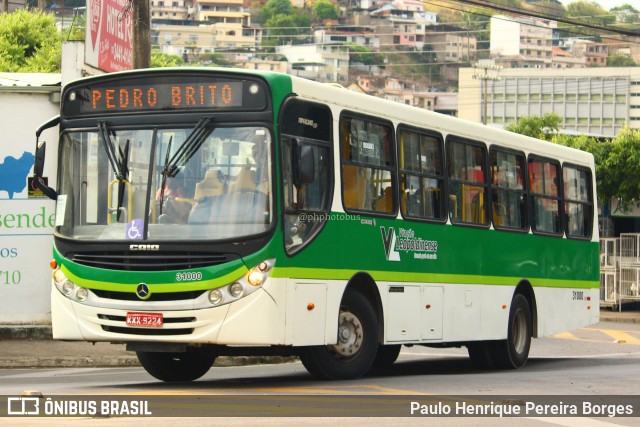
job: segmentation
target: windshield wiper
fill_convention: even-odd
[[[205,140],[213,130],[213,128],[208,126],[212,120],[212,117],[207,117],[200,120],[182,144],[178,148],[176,152],[166,164],[162,173],[166,177],[175,177],[179,170],[179,166],[183,166],[190,160],[200,147]]]
[[[128,174],[129,174],[128,163],[130,140],[127,140],[125,144],[124,151],[121,146],[118,147],[118,151],[116,155],[115,145],[112,139],[105,121],[98,121],[97,123],[99,136],[103,144],[113,171],[118,182],[118,201],[116,215],[116,220],[119,221],[120,217],[124,194],[124,189]]]
[[[168,170],[169,164],[169,157],[170,155],[173,136],[171,136],[168,143],[163,170],[162,175],[162,179],[160,189],[160,196],[159,213],[161,216],[163,209],[163,205],[165,189],[166,187],[167,173],[164,172]]]

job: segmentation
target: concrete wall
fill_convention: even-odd
[[[52,226],[55,216],[55,202],[45,198],[28,198],[26,178],[32,175],[33,155],[35,147],[35,131],[37,127],[59,113],[59,86],[40,87],[28,86],[23,88],[2,84],[0,88],[0,318],[0,325],[50,324],[50,304],[51,270],[48,263],[52,258]],[[57,158],[57,126],[44,132],[40,137],[48,142],[45,172],[51,186],[55,186],[55,165]],[[23,164],[19,167],[15,166],[21,157]]]

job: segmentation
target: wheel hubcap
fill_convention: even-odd
[[[525,314],[524,310],[520,309],[515,312],[512,327],[512,340],[515,351],[519,354],[524,353],[527,340],[527,323]]]
[[[334,353],[341,358],[346,358],[355,356],[357,354],[361,347],[363,339],[363,331],[361,323],[357,317],[351,313],[343,310],[340,314],[338,328],[338,343],[335,345],[329,346]]]

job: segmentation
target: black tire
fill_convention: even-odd
[[[300,360],[311,375],[322,379],[351,379],[360,377],[366,374],[371,367],[376,356],[378,348],[378,325],[377,318],[373,309],[366,298],[360,293],[354,290],[348,289],[345,293],[341,303],[338,330],[338,343],[334,345],[329,345],[302,347],[300,351]]]
[[[184,352],[171,353],[165,352],[146,352],[142,351],[136,352],[138,359],[145,370],[156,379],[167,382],[186,382],[195,380],[201,377],[210,370],[216,357],[212,352],[206,349],[196,348],[192,348]]]
[[[466,344],[467,348],[470,359],[473,366],[478,369],[490,369],[494,368],[494,365],[492,357],[492,342],[486,342],[480,341],[478,342],[473,342]]]
[[[524,367],[528,359],[532,335],[532,313],[527,299],[521,294],[516,294],[513,298],[511,305],[509,316],[508,331],[507,339],[495,342],[492,351],[495,364],[497,368],[506,369],[518,369]]]
[[[377,353],[372,366],[374,368],[383,369],[391,367],[395,362],[399,356],[401,349],[402,345],[379,345]]]

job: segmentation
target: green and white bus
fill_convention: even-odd
[[[56,189],[47,187],[42,178],[45,144],[38,140],[34,173],[42,190],[57,200],[51,297],[54,339],[125,343],[151,375],[163,381],[190,381],[205,375],[218,355],[298,355],[310,374],[327,379],[357,378],[395,361],[402,346],[467,347],[472,362],[482,367],[519,368],[526,364],[532,339],[596,323],[599,319],[599,259],[594,162],[590,154],[444,115],[283,74],[243,70],[182,68],[132,71],[85,78],[64,86],[60,115],[37,129],[37,137],[48,127],[60,125]]]

